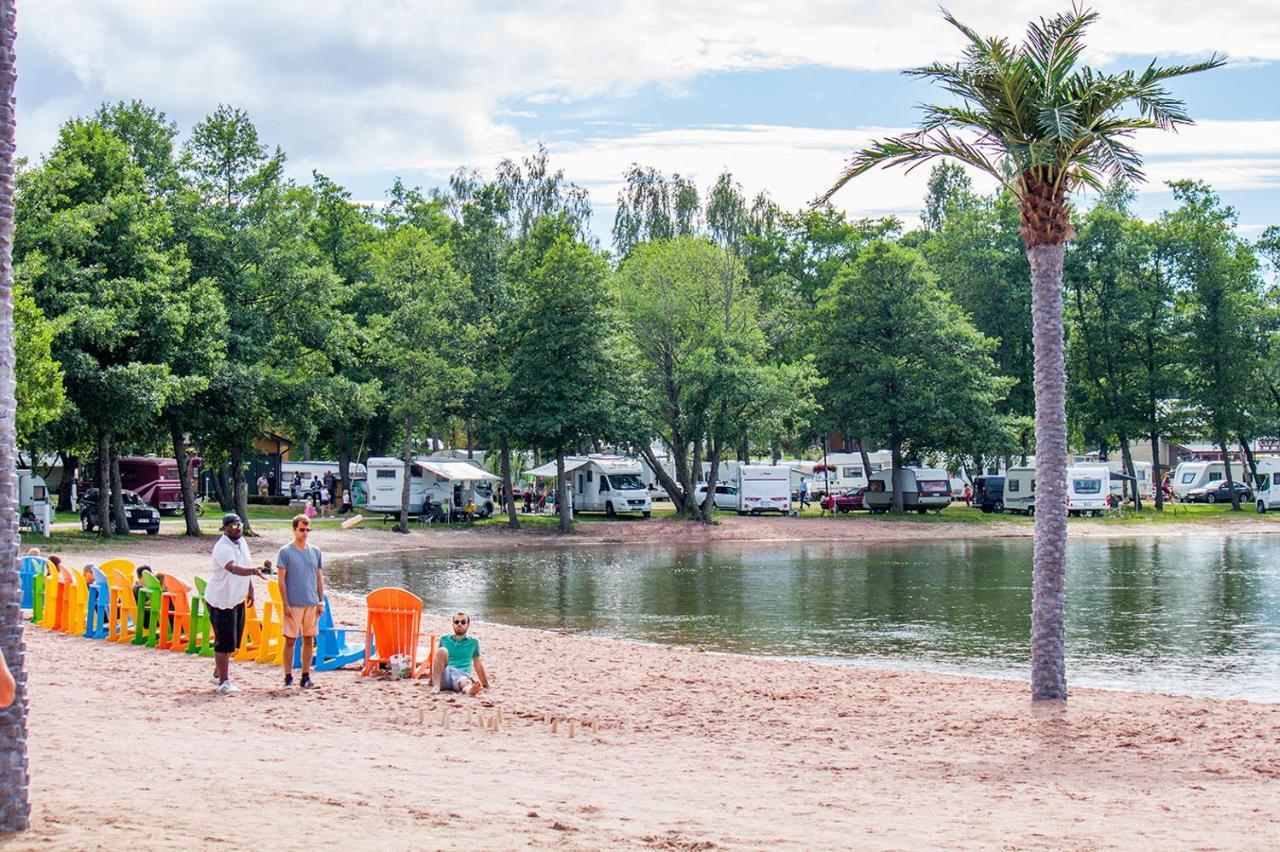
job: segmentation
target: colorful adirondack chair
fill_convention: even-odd
[[[61,629],[61,623],[59,619],[60,610],[65,615],[65,604],[60,605],[62,581],[60,570],[51,564],[47,568],[44,579],[44,588],[42,614],[40,625],[47,629]]]
[[[132,588],[134,573],[116,568],[109,568],[109,574],[111,595],[108,618],[108,640],[121,643],[133,643],[139,631],[138,606]],[[103,565],[108,566],[120,560],[114,560]]]
[[[261,648],[263,631],[262,622],[258,615],[256,605],[245,604],[245,622],[244,629],[239,647],[234,655],[235,659],[241,661],[256,661]]]
[[[83,634],[84,638],[99,639],[105,639],[109,634],[109,617],[111,593],[109,580],[100,567],[92,567],[94,582],[88,585],[87,620],[85,630]]]
[[[346,635],[349,630],[336,628],[327,595],[326,594],[319,618],[313,661],[311,668],[316,671],[328,671],[342,668],[347,665],[364,660],[365,647],[357,642],[348,641]],[[301,667],[302,642],[298,641],[294,647],[294,668]]]
[[[47,561],[44,557],[31,555],[21,558],[20,577],[22,596],[21,609],[33,609],[37,575],[42,574]]]
[[[64,566],[60,567],[59,600],[60,617],[56,629],[71,634],[83,634],[87,619],[87,607],[88,589],[82,571]]]
[[[163,585],[153,573],[146,571],[140,577],[141,586],[137,594],[138,622],[139,626],[132,644],[154,648],[159,644],[162,607]]]
[[[416,678],[428,674],[435,645],[435,636],[430,636],[430,649],[425,659],[420,659],[419,643],[423,605],[422,600],[406,590],[395,588],[381,588],[366,596],[367,612],[365,639],[366,648],[361,675],[368,675],[385,663],[389,664],[393,656],[406,655],[410,658],[410,677]]]
[[[194,580],[196,591],[190,598],[191,620],[191,640],[188,644],[187,653],[208,656],[213,656],[213,637],[208,607],[205,601],[205,593],[207,584],[204,578],[196,576]]]
[[[190,590],[188,586],[170,575],[166,574],[163,579],[163,588],[161,608],[164,615],[160,621],[160,636],[158,647],[175,652],[186,652],[191,639],[191,611],[188,597]]]
[[[270,665],[283,665],[283,636],[282,631],[283,603],[277,579],[267,581],[268,596],[263,605],[261,639],[257,662]]]
[[[50,568],[49,563],[46,561],[36,567],[36,571],[32,578],[32,614],[30,620],[33,624],[42,625],[43,618],[47,576]]]

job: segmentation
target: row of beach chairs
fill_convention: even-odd
[[[213,635],[204,596],[207,581],[195,576],[195,590],[171,575],[142,571],[135,596],[136,565],[127,559],[112,559],[90,569],[91,583],[82,571],[64,565],[58,566],[39,556],[26,556],[21,563],[22,607],[31,611],[31,622],[45,628],[88,638],[204,656],[213,656]],[[407,590],[383,587],[366,596],[367,612],[364,644],[347,640],[348,630],[335,626],[328,596],[324,598],[312,667],[316,671],[333,670],[362,661],[362,675],[396,663],[405,667],[412,678],[428,674],[436,638],[430,635],[427,656],[422,658],[420,649],[423,602]],[[284,639],[281,628],[283,605],[277,580],[267,582],[268,594],[259,614],[257,605],[246,606],[245,631],[234,659],[282,666]],[[295,644],[294,666],[301,666],[301,642]]]

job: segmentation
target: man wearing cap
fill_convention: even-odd
[[[229,679],[229,660],[240,644],[244,628],[246,601],[252,606],[254,593],[252,577],[264,578],[262,571],[251,566],[251,557],[247,544],[242,537],[242,521],[236,513],[226,513],[222,519],[222,535],[213,548],[212,559],[212,571],[205,591],[205,600],[214,634],[215,668],[214,678],[219,693],[225,695],[239,690]]]

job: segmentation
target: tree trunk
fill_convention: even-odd
[[[1160,474],[1161,465],[1160,460],[1160,444],[1158,431],[1153,430],[1150,435],[1153,463],[1153,472],[1154,498],[1156,510],[1162,512],[1164,503],[1163,494],[1163,478]]]
[[[716,491],[714,485],[718,481],[719,467],[720,445],[718,441],[711,441],[709,445],[710,456],[709,460],[708,487],[707,492],[700,510],[700,523],[709,524],[713,522],[714,500]]]
[[[518,519],[515,495],[513,489],[511,458],[511,452],[508,438],[504,435],[499,441],[500,457],[500,471],[502,479],[502,487],[507,498],[506,505],[508,517],[508,527],[512,529],[519,529],[520,525]]]
[[[403,476],[400,513],[396,531],[402,534],[409,534],[409,518],[413,456],[413,435],[414,421],[411,416],[406,422],[405,435],[401,458],[403,466]]]
[[[1066,463],[1067,454],[1066,385],[1062,283],[1065,243],[1028,246],[1027,253],[1032,275],[1032,313],[1033,327],[1037,493],[1034,523],[1033,590],[1031,644],[1031,690],[1033,700],[1067,700],[1065,653],[1065,586],[1067,542]]]
[[[640,452],[662,487],[667,493],[677,514],[684,514],[685,501],[679,493],[680,487],[676,480],[672,478],[658,462],[655,455],[650,447],[641,447]]]
[[[15,43],[15,3],[9,0],[0,4],[0,414],[0,527],[0,647],[17,686],[13,703],[0,711],[0,832],[23,831],[29,827],[28,770],[26,747],[27,696],[18,563],[19,545],[18,526],[19,514],[16,469],[16,424],[12,250],[14,227],[14,169],[15,131],[14,90],[16,78]]]
[[[860,438],[856,440],[857,450],[860,456],[864,474],[864,482],[869,485],[871,473],[868,451],[865,448],[866,444],[864,439]]]
[[[348,429],[344,426],[338,428],[337,435],[339,472],[342,494],[350,493],[350,472],[351,460],[350,437]],[[281,473],[277,470],[277,479],[282,486]],[[337,498],[335,494],[335,504],[341,505]]]
[[[891,444],[891,477],[893,492],[891,498],[891,509],[894,514],[903,514],[904,506],[902,482],[902,461],[900,443],[895,439]]]
[[[1121,436],[1119,440],[1125,472],[1131,478],[1128,482],[1133,493],[1132,500],[1135,511],[1141,511],[1142,507],[1139,486],[1127,436]]]
[[[234,507],[231,491],[229,465],[223,465],[211,476],[216,499],[222,512],[232,511]]]
[[[245,475],[242,446],[237,442],[231,446],[231,460],[232,496],[234,504],[234,510],[241,519],[243,527],[242,535],[247,536],[255,535],[249,522],[247,497],[248,493]]]
[[[110,537],[112,530],[110,518],[111,506],[111,474],[110,457],[112,441],[110,432],[100,431],[98,435],[97,462],[97,481],[99,490],[98,501],[98,517],[97,522],[98,534],[103,537]]]
[[[1239,439],[1249,468],[1250,481],[1255,488],[1258,478],[1256,462],[1250,445],[1246,436],[1241,434]]]
[[[79,469],[79,456],[69,455],[64,452],[59,452],[62,459],[62,476],[59,484],[58,493],[57,511],[69,512],[74,510],[74,502],[71,497],[71,488]]]
[[[565,465],[563,449],[557,446],[556,455],[557,477],[557,506],[559,517],[559,532],[566,533],[571,530],[572,510],[568,496],[568,486],[564,469]]]
[[[201,533],[196,512],[194,489],[187,472],[189,464],[183,431],[175,417],[171,415],[169,421],[171,440],[180,478],[184,517],[187,536],[199,537]]]
[[[1234,486],[1234,481],[1232,471],[1232,466],[1227,447],[1225,437],[1219,437],[1219,444],[1222,454],[1224,463],[1225,475],[1231,500],[1232,507],[1232,511],[1240,511],[1239,496]]]
[[[114,515],[114,533],[122,535],[129,535],[128,519],[125,513],[122,484],[119,466],[118,449],[113,441],[111,448],[110,460],[111,494],[111,504]]]

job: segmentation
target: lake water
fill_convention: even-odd
[[[399,585],[421,596],[431,612],[465,610],[483,620],[735,652],[1014,678],[1027,677],[1031,586],[1031,541],[1021,540],[862,545],[848,543],[688,546],[564,547],[389,557],[341,562],[327,568],[330,584],[352,591]],[[1070,549],[1068,591],[1068,676],[1072,684],[1280,702],[1280,536],[1214,537],[1072,541]]]

